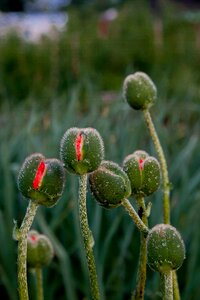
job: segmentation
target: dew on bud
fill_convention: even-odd
[[[147,240],[147,250],[148,264],[152,270],[157,271],[163,273],[180,268],[185,258],[185,248],[184,243],[179,233],[176,228],[170,225],[164,224],[158,224],[151,229],[148,235]]]
[[[124,81],[123,86],[123,92],[125,100],[126,100],[131,107],[137,110],[144,109],[148,109],[155,103],[157,96],[157,90],[155,85],[148,75],[142,72],[137,72],[135,73],[127,76]]]
[[[48,265],[51,261],[53,259],[54,253],[53,247],[51,242],[48,237],[42,234],[40,234],[36,231],[35,230],[31,230],[28,234],[27,243],[27,264],[29,268],[41,268]]]
[[[66,131],[61,141],[60,152],[61,159],[64,163],[64,167],[71,173],[73,173],[81,175],[92,172],[98,168],[104,156],[104,148],[103,141],[100,135],[96,129],[92,128],[78,128],[74,127]]]
[[[99,168],[97,170],[90,174],[89,178],[90,188],[95,198],[99,204],[106,208],[113,208],[121,204],[122,200],[130,195],[131,191],[130,183],[128,177],[121,167],[115,163],[110,161],[103,161]]]
[[[149,156],[147,152],[141,150],[137,150],[132,154],[128,155],[125,159],[123,163],[123,168],[126,173],[128,176],[131,183],[132,195],[137,196],[141,196],[143,197],[148,196],[155,192],[158,188],[160,184],[161,178],[160,166],[158,160],[153,157]]]
[[[41,205],[45,206],[50,207],[56,204],[58,200],[61,196],[64,188],[65,180],[65,171],[60,161],[56,159],[46,159],[43,155],[39,153],[35,153],[27,157],[22,166],[18,176],[18,185],[19,189],[24,196]]]

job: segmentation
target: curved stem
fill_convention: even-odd
[[[167,165],[163,150],[161,145],[156,131],[150,114],[148,110],[143,110],[144,118],[151,135],[153,143],[154,143],[155,147],[160,163],[162,172],[163,182],[163,220],[165,224],[170,224],[170,185]],[[173,279],[174,299],[176,300],[180,300],[180,295],[177,277],[175,270],[174,272]]]
[[[166,300],[173,300],[173,295],[172,278],[172,271],[167,271],[169,272],[166,272],[162,274],[160,274],[161,278],[161,286],[163,298],[161,299]]]
[[[146,275],[147,255],[147,246],[146,237],[142,232],[140,235],[140,253],[138,267],[137,278],[136,283],[135,300],[143,300],[144,298],[144,294],[146,279]],[[136,199],[137,201],[138,206],[141,220],[143,221],[146,226],[148,226],[148,221],[146,213],[146,207],[143,196],[141,197]]]
[[[121,203],[124,207],[125,209],[133,220],[135,224],[142,233],[143,233],[146,237],[149,231],[149,229],[148,228],[140,218],[137,213],[133,207],[130,203],[128,199],[123,199]]]
[[[89,228],[87,214],[86,200],[87,184],[87,175],[85,174],[80,176],[79,181],[79,207],[80,225],[85,249],[86,253],[86,257],[89,271],[91,290],[93,300],[99,300],[100,298],[100,294],[98,284],[97,275],[94,256],[93,251],[93,246],[94,242],[93,239],[92,234]]]
[[[43,282],[42,269],[40,268],[36,268],[35,271],[36,278],[37,292],[37,300],[42,300],[44,299],[43,288]]]
[[[163,150],[161,145],[156,131],[150,114],[148,110],[143,110],[144,118],[151,135],[153,143],[154,143],[155,147],[160,163],[162,172],[163,182],[163,215],[164,223],[166,224],[170,224],[170,201],[169,197],[170,193],[170,184],[169,180],[168,173],[167,165]]]
[[[29,205],[27,209],[26,214],[23,221],[21,226],[18,232],[18,284],[19,296],[20,300],[28,300],[29,298],[28,294],[27,275],[27,238],[29,230],[31,226],[37,210],[38,206],[35,202],[30,200]]]

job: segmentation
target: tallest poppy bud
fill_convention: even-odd
[[[126,100],[131,107],[137,110],[145,109],[149,109],[155,102],[157,97],[157,91],[156,87],[153,82],[148,75],[142,72],[137,72],[135,73],[130,75],[126,77],[126,78],[123,85],[123,91],[125,100]]]
[[[98,168],[103,158],[104,154],[104,150],[103,141],[100,135],[96,129],[90,128],[72,128],[67,130],[63,137],[61,141],[61,152],[60,150],[61,158],[64,162],[64,166],[69,172],[74,173],[81,175],[92,172]]]

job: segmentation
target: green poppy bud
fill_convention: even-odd
[[[132,194],[134,196],[141,196],[143,197],[148,196],[155,192],[158,188],[160,184],[161,178],[160,165],[157,159],[153,157],[148,155],[145,151],[139,150],[131,154],[126,157],[123,163],[123,168],[126,173],[128,176],[131,184]]]
[[[56,159],[46,159],[42,154],[36,153],[26,158],[23,164],[19,173],[18,180],[18,185],[19,189],[24,196],[41,205],[49,207],[55,205],[58,200],[61,196],[63,191],[65,180],[65,171],[60,161]]]
[[[101,205],[106,208],[112,208],[120,205],[122,200],[127,197],[131,195],[131,190],[130,183],[128,177],[121,167],[115,163],[110,161],[103,161],[99,168],[97,170],[90,174],[89,178],[90,188],[94,196],[99,203]]]
[[[53,259],[54,253],[53,247],[48,237],[42,234],[40,234],[36,231],[35,230],[31,230],[28,234],[27,243],[27,264],[29,268],[41,268],[48,265],[51,261]]]
[[[64,166],[69,172],[81,175],[92,172],[98,168],[104,156],[104,148],[103,141],[100,135],[96,129],[90,128],[72,128],[67,130],[63,137],[61,141],[61,152],[60,150],[61,158],[64,162]]]
[[[157,96],[157,91],[156,87],[153,82],[148,75],[142,72],[137,72],[135,73],[130,75],[126,77],[126,78],[123,85],[123,92],[125,100],[126,100],[131,107],[137,110],[144,109],[148,109],[155,103]]]
[[[173,226],[165,224],[159,224],[152,228],[149,233],[147,239],[147,250],[148,264],[152,270],[157,271],[163,273],[180,268],[185,258],[185,248],[184,243],[178,231]]]

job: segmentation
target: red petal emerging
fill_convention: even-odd
[[[78,161],[82,160],[82,154],[83,138],[83,134],[81,133],[78,135],[77,136],[75,142],[76,153],[77,159]]]
[[[37,240],[37,236],[35,235],[31,235],[30,238],[32,242],[36,242]]]
[[[145,160],[141,159],[139,161],[139,166],[140,170],[143,170],[143,167],[144,161]]]
[[[34,189],[38,189],[41,185],[42,181],[45,171],[46,167],[45,169],[45,163],[42,161],[39,165],[37,170],[36,173],[35,177],[33,181],[33,187]]]

